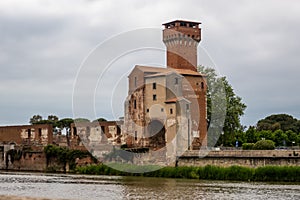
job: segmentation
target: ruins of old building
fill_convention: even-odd
[[[206,76],[197,71],[197,47],[201,39],[201,30],[199,26],[202,23],[179,20],[164,23],[163,40],[167,48],[166,54],[167,64],[166,68],[136,65],[129,75],[129,87],[128,96],[125,103],[125,111],[124,130],[122,130],[127,146],[131,148],[137,148],[146,147],[153,151],[157,151],[164,148],[171,154],[176,155],[179,147],[183,151],[189,149],[197,149],[207,146],[207,125],[206,102],[206,93],[207,89],[206,82]]]
[[[119,146],[121,145],[121,127],[123,123],[122,121],[99,121],[95,122],[77,122],[71,124],[71,129],[70,134],[68,137],[68,146],[73,149],[79,149],[83,150],[86,149],[93,153],[95,156],[99,156],[110,151],[112,147],[116,145]]]
[[[5,144],[12,144],[20,146],[24,145],[33,146],[45,146],[49,144],[52,144],[53,140],[53,130],[52,125],[44,124],[39,124],[35,125],[31,125],[11,126],[6,126],[0,127],[0,143]]]

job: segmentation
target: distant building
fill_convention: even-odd
[[[47,146],[48,144],[52,144],[53,140],[53,130],[52,125],[44,124],[39,124],[37,125],[33,125],[11,126],[4,126],[0,127],[0,144],[11,144],[20,146],[24,145],[33,146]]]
[[[122,130],[127,146],[133,148],[137,148],[146,147],[154,151],[167,147],[167,151],[176,154],[176,148],[181,145],[185,146],[189,149],[196,149],[207,146],[207,125],[206,102],[206,94],[207,90],[206,81],[206,76],[197,72],[197,46],[201,40],[201,30],[199,27],[200,22],[194,22],[178,20],[164,24],[163,37],[163,41],[167,48],[167,68],[136,65],[128,77],[129,81],[129,87],[128,96],[125,103],[125,107],[124,130]]]
[[[86,149],[93,153],[96,155],[107,153],[111,150],[112,146],[120,146],[122,142],[121,127],[124,123],[121,121],[103,121],[99,122],[77,122],[71,124],[71,130],[70,135],[66,138],[68,138],[68,146],[73,149]]]

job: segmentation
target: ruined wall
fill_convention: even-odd
[[[52,144],[53,140],[53,130],[52,125],[44,124],[40,124],[42,125],[34,125],[14,126],[10,126],[0,127],[0,143],[5,144],[11,144],[9,143],[20,145],[40,145],[45,146],[49,144]]]

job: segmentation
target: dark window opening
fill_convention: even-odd
[[[201,89],[204,89],[204,84],[205,83],[201,82]]]
[[[74,136],[77,136],[77,128],[75,127],[73,127],[73,132]]]
[[[149,113],[149,109],[147,109],[146,112]]]
[[[171,108],[170,110],[170,114],[173,114],[173,109]]]
[[[189,104],[186,104],[186,110],[188,111],[190,107],[189,108]]]
[[[181,21],[180,26],[186,26],[188,25],[184,22],[182,22]]]
[[[40,127],[38,130],[38,138],[41,138],[42,134],[42,129]]]
[[[156,101],[157,99],[157,95],[154,94],[153,97],[153,101]]]
[[[137,104],[135,99],[134,101],[134,109],[138,108],[137,107]]]
[[[155,82],[152,84],[154,90],[155,88],[156,90],[156,83]]]
[[[164,108],[161,108],[161,112],[164,112]]]
[[[178,78],[175,78],[175,85],[178,85]]]
[[[134,138],[136,142],[137,140],[137,131],[135,131],[135,135]]]
[[[105,126],[101,126],[101,134],[105,134]]]
[[[31,129],[28,129],[28,137],[30,140],[31,136]]]

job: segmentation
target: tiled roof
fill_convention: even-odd
[[[164,102],[167,103],[176,103],[178,99],[177,97],[169,99],[168,99]]]
[[[162,72],[166,72],[170,70],[166,68],[155,67],[145,66],[136,65],[136,69],[137,68],[142,71],[145,72],[152,72],[156,73],[155,72],[159,73]]]
[[[183,75],[199,76],[207,76],[205,75],[195,71],[184,69],[175,69],[176,72]]]

